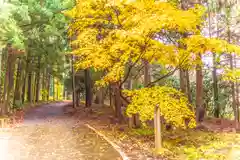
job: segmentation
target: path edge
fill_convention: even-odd
[[[119,153],[122,158],[122,160],[130,160],[127,155],[123,152],[119,146],[113,142],[103,134],[101,133],[96,129],[90,125],[88,124],[84,124],[84,125],[93,131],[105,140]]]

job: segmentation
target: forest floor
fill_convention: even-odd
[[[24,122],[17,127],[6,130],[0,130],[0,159],[3,160],[65,160],[69,159],[74,160],[114,160],[121,159],[117,151],[103,139],[96,135],[96,133],[89,129],[81,123],[76,121],[73,117],[65,113],[65,107],[69,102],[61,102],[57,103],[54,103],[43,105],[30,109],[25,113]]]
[[[235,131],[233,122],[228,120],[221,119],[217,119],[209,118],[203,122],[204,130],[198,129],[179,130],[165,131],[163,133],[163,143],[164,149],[162,154],[157,156],[154,153],[154,130],[151,128],[129,129],[127,125],[113,123],[112,119],[113,111],[109,106],[105,106],[93,105],[91,113],[87,113],[83,111],[84,106],[80,106],[78,111],[72,116],[79,120],[80,124],[84,122],[94,127],[95,128],[107,137],[113,142],[118,145],[131,160],[161,160],[165,159],[174,160],[225,160],[223,159],[232,160],[240,160],[240,134]]]

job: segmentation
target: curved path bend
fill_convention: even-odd
[[[26,113],[24,123],[20,126],[14,129],[0,133],[0,159],[3,160],[121,160],[120,156],[117,151],[114,150],[111,145],[99,137],[92,131],[83,125],[78,125],[78,127],[73,127],[76,121],[72,118],[64,114],[63,108],[68,103],[56,103],[41,106],[33,109]]]

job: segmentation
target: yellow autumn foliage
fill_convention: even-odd
[[[150,0],[76,0],[76,6],[71,10],[64,12],[64,14],[73,19],[68,30],[69,37],[74,40],[71,43],[73,50],[73,54],[77,55],[79,60],[76,66],[80,69],[93,68],[97,71],[104,71],[105,75],[101,80],[96,83],[99,85],[105,85],[116,82],[121,82],[125,75],[126,66],[138,67],[143,61],[173,68],[194,68],[196,64],[201,64],[201,60],[196,57],[200,54],[204,54],[208,51],[219,53],[240,53],[239,47],[228,43],[219,39],[211,39],[200,35],[205,13],[205,7],[198,5],[188,10],[182,10],[171,4],[166,2]],[[162,113],[166,119],[178,126],[183,125],[184,116],[192,117],[193,113],[188,108],[186,99],[182,94],[180,99],[172,97],[170,91],[179,95],[178,91],[168,88],[163,88],[156,87],[152,88],[145,88],[138,91],[134,91],[136,94],[128,108],[129,113],[140,112],[142,120],[152,118],[153,114],[154,105],[158,103],[161,105]],[[172,43],[166,43],[163,39],[174,39]],[[182,34],[188,34],[187,38],[183,38]],[[193,120],[190,125],[194,126]]]
[[[165,118],[167,122],[172,124],[177,127],[185,128],[185,120],[188,119],[189,121],[188,126],[192,128],[196,126],[194,113],[189,109],[190,103],[189,105],[188,100],[183,93],[173,88],[164,86],[163,87],[157,86],[156,87],[150,88],[143,88],[139,90],[128,91],[124,91],[124,92],[127,96],[131,97],[131,102],[128,106],[127,111],[127,113],[129,116],[133,114],[139,113],[140,117],[140,120],[144,121],[148,120],[152,120],[154,117],[154,111],[157,104],[160,108],[161,115]]]
[[[232,70],[228,68],[225,68],[223,76],[223,80],[227,81],[238,82],[240,81],[240,69],[234,69]]]

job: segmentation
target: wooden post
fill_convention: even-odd
[[[154,119],[154,123],[155,137],[155,146],[156,152],[159,152],[162,147],[162,143],[161,130],[161,125],[160,112],[160,108],[158,104],[155,109]]]

